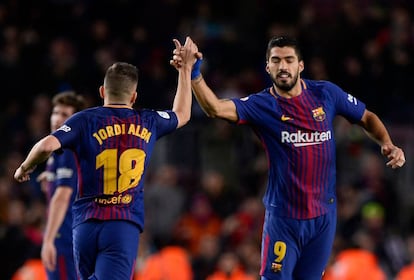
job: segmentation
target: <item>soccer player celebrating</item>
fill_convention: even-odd
[[[136,66],[123,62],[115,63],[107,69],[104,79],[104,84],[100,88],[100,95],[103,100],[103,106],[86,109],[73,115],[58,129],[36,143],[15,173],[14,178],[20,182],[29,180],[30,174],[40,162],[44,162],[53,152],[62,149],[69,149],[75,152],[79,172],[78,191],[72,210],[73,216],[73,232],[74,254],[78,277],[82,279],[111,279],[115,280],[132,279],[139,241],[139,235],[143,228],[144,211],[143,198],[143,186],[145,173],[156,141],[161,137],[172,132],[186,124],[190,120],[192,99],[190,73],[195,60],[197,47],[188,36],[183,47],[177,39],[174,39],[175,46],[183,59],[183,66],[178,73],[178,84],[172,110],[158,111],[147,109],[136,110],[132,107],[137,98],[138,72]]]
[[[336,228],[336,186],[335,145],[333,131],[333,121],[336,115],[341,115],[351,122],[360,125],[376,143],[380,145],[382,154],[389,159],[386,165],[392,168],[401,168],[405,162],[403,150],[394,145],[386,128],[377,115],[367,109],[364,103],[331,82],[302,79],[300,74],[304,69],[304,63],[296,40],[288,37],[274,37],[268,43],[266,54],[266,70],[273,82],[271,87],[243,98],[218,99],[199,72],[203,54],[198,53],[199,58],[192,71],[192,88],[198,102],[209,117],[224,119],[242,125],[246,124],[253,128],[262,142],[268,156],[269,166],[267,187],[263,200],[266,209],[262,240],[262,265],[260,273],[263,280],[290,279],[301,280],[320,280],[331,252]],[[181,66],[181,56],[177,48],[170,63],[179,70]]]

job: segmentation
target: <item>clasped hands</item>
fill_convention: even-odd
[[[177,70],[183,67],[187,66],[191,66],[192,71],[191,78],[192,80],[196,78],[201,75],[200,71],[200,67],[202,59],[202,53],[198,51],[198,47],[192,40],[188,35],[183,46],[177,39],[172,39],[175,45],[175,49],[173,51],[173,55],[170,61],[170,65],[174,66]]]

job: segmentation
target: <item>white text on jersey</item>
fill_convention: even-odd
[[[296,131],[298,132],[291,133],[287,131],[282,131],[281,134],[281,142],[284,143],[292,143],[295,147],[299,147],[313,145],[317,145],[321,144],[326,141],[332,139],[331,131],[325,131],[321,132],[317,131],[313,132],[303,132],[300,130]]]

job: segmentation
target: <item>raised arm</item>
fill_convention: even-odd
[[[394,169],[401,167],[405,164],[405,157],[404,153],[402,149],[394,145],[388,132],[388,131],[383,123],[376,114],[368,110],[365,110],[364,114],[360,123],[359,123],[364,129],[368,136],[380,145],[382,154],[388,158],[389,160],[386,165]]]
[[[41,253],[41,258],[43,263],[48,270],[53,271],[55,270],[57,261],[57,255],[56,248],[54,243],[57,236],[58,231],[64,220],[67,211],[69,207],[72,194],[73,190],[70,186],[58,186],[50,202],[48,214],[47,221],[43,238]]]
[[[176,39],[173,40],[175,47],[182,59],[182,63],[180,68],[177,68],[178,72],[178,82],[176,94],[174,99],[173,106],[172,110],[176,113],[178,121],[177,128],[181,127],[187,123],[190,119],[191,115],[192,98],[191,89],[191,70],[194,63],[196,59],[197,47],[193,42],[190,37],[187,37],[184,46],[181,46],[180,42]]]
[[[216,95],[206,83],[201,73],[197,78],[193,79],[191,83],[194,94],[198,102],[203,110],[209,117],[214,118],[219,118],[235,122],[238,120],[238,116],[236,110],[234,102],[228,99],[219,99]]]
[[[220,118],[235,122],[238,118],[234,102],[228,99],[219,99],[216,95],[206,83],[202,76],[200,71],[200,67],[202,62],[202,53],[198,52],[198,47],[194,57],[198,57],[196,63],[192,65],[191,80],[191,86],[195,96],[198,102],[203,110],[209,117],[216,118]],[[179,71],[185,64],[183,55],[180,51],[180,46],[176,46],[176,48],[173,52],[173,59],[169,62]]]

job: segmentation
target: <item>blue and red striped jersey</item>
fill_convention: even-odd
[[[63,221],[58,231],[58,235],[55,241],[59,251],[67,249],[70,253],[72,250],[72,216],[71,207],[76,195],[77,189],[77,167],[73,151],[67,150],[62,153],[54,153],[48,160],[46,164],[47,179],[47,197],[48,203],[56,191],[58,187],[67,187],[73,190],[70,202]]]
[[[265,208],[281,216],[299,219],[313,218],[324,214],[336,207],[336,152],[333,125],[333,121],[336,115],[342,116],[352,123],[360,121],[365,110],[365,104],[332,83],[327,81],[317,81],[302,79],[302,92],[299,96],[291,98],[285,98],[278,95],[273,88],[267,88],[260,92],[238,99],[232,99],[235,104],[239,119],[238,124],[250,125],[261,140],[267,154],[269,167],[267,188],[263,198]]]
[[[171,111],[158,111],[146,109],[138,110],[126,108],[116,108],[107,106],[90,108],[72,115],[53,135],[58,138],[63,148],[73,150],[77,159],[79,179],[77,196],[73,206],[73,212],[74,226],[88,219],[109,220],[120,219],[132,221],[138,225],[142,231],[144,222],[144,213],[143,196],[145,171],[150,159],[156,140],[176,129],[178,122],[176,115]]]

